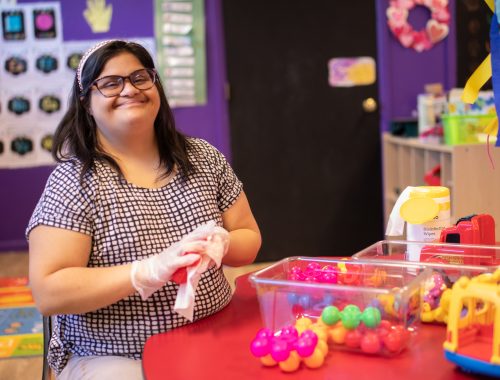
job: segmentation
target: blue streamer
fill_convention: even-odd
[[[496,110],[498,115],[500,112],[500,30],[498,21],[498,15],[495,13],[494,17],[491,18],[490,37],[491,62],[492,70],[492,81],[495,103]],[[498,147],[500,146],[500,127],[498,130],[496,143],[495,146]]]

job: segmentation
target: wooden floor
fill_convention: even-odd
[[[0,379],[19,380],[41,379],[42,371],[42,357],[31,358],[0,359]],[[7,277],[28,276],[28,257],[27,253],[0,253],[0,277]],[[269,265],[269,263],[259,263],[238,268],[224,267],[224,271],[231,285],[234,287],[234,279],[243,274],[254,271]]]

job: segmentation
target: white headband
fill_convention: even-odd
[[[98,43],[86,51],[85,53],[82,57],[80,61],[78,66],[76,76],[77,74],[77,79],[80,90],[81,91],[83,91],[83,86],[81,81],[81,77],[83,69],[85,64],[88,59],[95,51],[111,42],[118,41],[114,39],[112,40],[106,40]]]

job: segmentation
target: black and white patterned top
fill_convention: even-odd
[[[213,220],[222,225],[222,213],[234,203],[242,190],[242,185],[221,153],[204,140],[190,138],[189,156],[196,170],[187,177],[177,173],[168,184],[160,188],[142,188],[129,183],[108,165],[98,162],[92,170],[85,175],[82,185],[79,179],[81,163],[76,160],[58,165],[51,174],[27,228],[26,235],[36,226],[42,224],[84,233],[92,237],[92,246],[88,267],[104,267],[128,263],[160,252],[203,223]],[[96,311],[78,315],[59,315],[53,319],[53,330],[48,357],[49,364],[58,375],[67,363],[70,353],[81,356],[96,355],[117,355],[140,359],[146,339],[152,335],[190,323],[173,310],[178,287],[175,283],[169,282],[145,301],[135,294],[109,306]],[[221,269],[212,268],[203,274],[196,292],[194,315],[195,320],[208,316],[220,310],[230,302],[231,289]]]

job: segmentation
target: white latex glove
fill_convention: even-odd
[[[132,262],[131,277],[131,281],[133,286],[139,293],[144,301],[148,298],[168,281],[171,280],[173,274],[179,269],[189,267],[200,261],[200,255],[205,257],[204,252],[216,258],[215,262],[219,267],[223,256],[227,252],[227,248],[229,241],[229,234],[225,229],[216,226],[215,222],[211,221],[200,226],[182,238],[179,242],[175,243],[162,252],[148,258],[138,261]],[[200,268],[200,274],[208,268],[208,263]],[[198,264],[197,269],[201,266]]]
[[[177,269],[187,267],[194,264],[200,259],[200,254],[190,252],[201,252],[205,250],[206,242],[202,241],[193,241],[185,243],[181,241],[172,245],[162,252],[142,260],[133,262],[131,272],[131,281],[133,286],[139,293],[144,301],[162,286],[171,279],[172,275]]]
[[[211,232],[206,239],[207,243],[204,252],[202,253],[202,257],[200,265],[198,265],[197,272],[199,274],[203,273],[206,269],[215,265],[218,269],[221,265],[222,261],[228,250],[229,244],[229,232],[221,227],[215,226]]]

